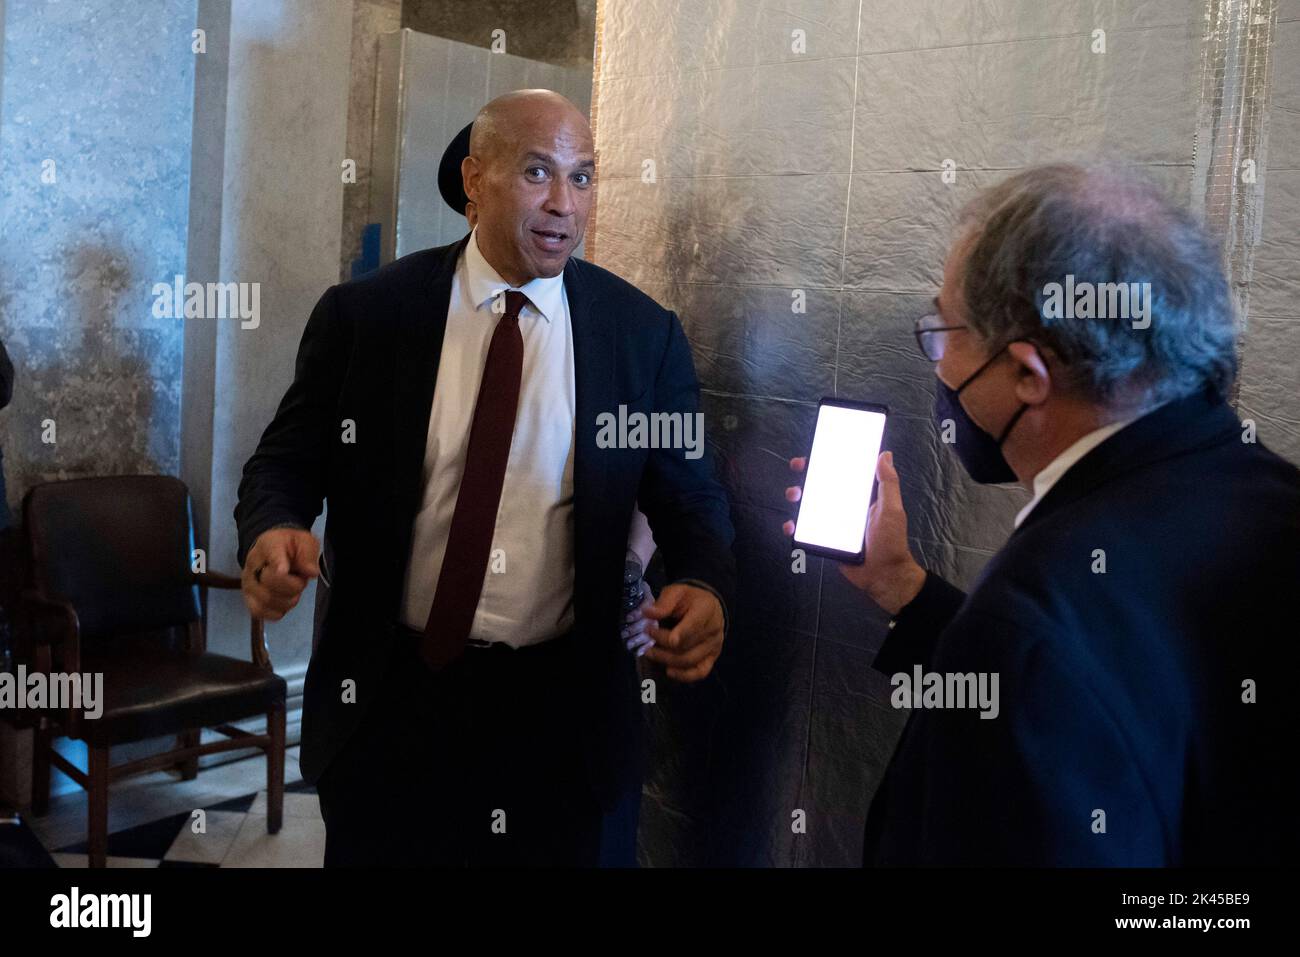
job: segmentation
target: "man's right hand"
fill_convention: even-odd
[[[869,508],[865,539],[865,561],[860,565],[839,564],[840,572],[890,615],[895,615],[919,593],[926,579],[926,571],[913,558],[907,541],[907,518],[902,502],[898,476],[894,468],[892,451],[880,454],[877,465],[877,499]],[[798,502],[803,494],[800,485],[786,488],[786,501]],[[790,459],[791,470],[802,473],[806,467],[806,458]],[[795,523],[787,520],[782,527],[786,535],[793,535]]]
[[[308,582],[318,576],[319,543],[314,535],[306,529],[279,528],[268,530],[259,535],[246,557],[241,579],[242,594],[250,613],[256,618],[277,621],[296,605]]]

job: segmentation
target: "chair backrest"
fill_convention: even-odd
[[[41,484],[30,489],[23,499],[23,518],[34,586],[50,597],[69,602],[78,613],[83,647],[103,640],[187,624],[200,618],[199,590],[191,571],[191,554],[195,546],[190,501],[186,484],[171,476],[135,475],[78,479]]]

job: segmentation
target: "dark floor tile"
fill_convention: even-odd
[[[108,855],[118,857],[161,859],[167,853],[179,832],[191,818],[191,812],[183,812],[141,825],[110,833],[108,837]],[[82,841],[57,850],[66,853],[83,854],[88,853],[88,842]]]
[[[57,866],[53,859],[24,821],[14,824],[0,824],[0,869],[17,868],[45,868]]]
[[[195,868],[218,869],[221,865],[214,863],[198,862],[171,860],[162,860],[159,865],[162,868]]]

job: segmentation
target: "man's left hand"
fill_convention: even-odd
[[[655,622],[649,631],[656,644],[645,653],[646,658],[665,667],[669,678],[686,683],[699,681],[709,674],[721,651],[724,638],[724,614],[718,598],[709,590],[685,583],[674,583],[665,587],[654,604],[643,611],[645,617]],[[670,629],[662,627],[658,622],[671,617],[678,623]]]

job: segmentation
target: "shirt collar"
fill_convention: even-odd
[[[488,304],[503,290],[513,289],[485,259],[477,243],[477,228],[475,227],[465,248],[464,260],[466,272],[466,285],[469,299],[476,311]],[[532,308],[550,323],[562,316],[563,298],[563,273],[554,277],[537,277],[517,288],[527,297]]]
[[[1017,528],[1057,481],[1075,464],[1094,448],[1111,436],[1135,420],[1136,416],[1114,422],[1088,433],[1067,448],[1035,475],[1032,481],[1034,497],[1017,515],[1014,523]]]

